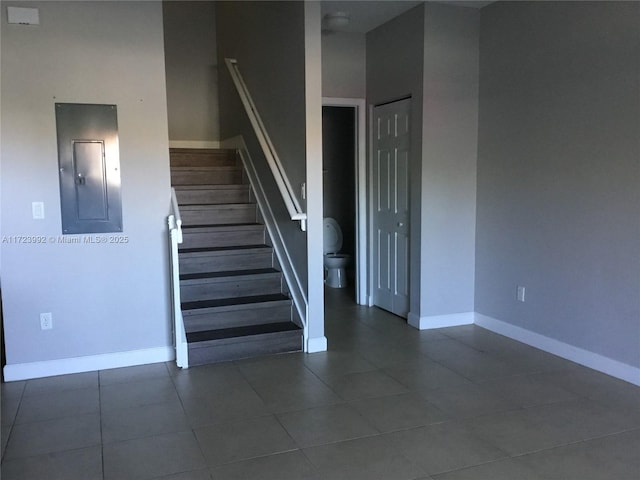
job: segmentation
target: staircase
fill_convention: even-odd
[[[292,321],[292,303],[286,292],[283,275],[278,269],[265,227],[259,220],[259,214],[249,185],[245,183],[242,166],[236,152],[231,150],[191,149],[170,149],[172,185],[175,189],[182,218],[183,241],[179,249],[180,291],[181,305],[188,345],[189,365],[198,365],[262,355],[302,350],[302,329]]]

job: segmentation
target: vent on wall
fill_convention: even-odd
[[[7,6],[7,16],[9,24],[32,25],[40,25],[39,16],[39,10],[35,8],[15,7]]]

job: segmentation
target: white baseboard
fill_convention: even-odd
[[[554,339],[476,312],[475,317],[475,324],[486,329],[513,339],[601,372],[640,386],[640,368],[635,367]]]
[[[306,353],[313,353],[327,351],[327,339],[325,335],[321,337],[309,338],[307,342],[307,346]]]
[[[214,149],[220,149],[220,141],[208,141],[186,140],[173,140],[169,142],[169,148],[189,148]]]
[[[432,329],[472,324],[474,323],[474,312],[467,312],[451,314],[430,316],[423,316],[421,317],[409,311],[408,318],[408,324],[420,330]]]
[[[175,352],[173,346],[146,349],[88,356],[86,356],[18,364],[9,364],[4,367],[4,373],[5,381],[14,381],[68,374],[147,364],[170,361],[175,360]]]

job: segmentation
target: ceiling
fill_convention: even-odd
[[[357,33],[365,33],[377,27],[410,9],[424,2],[421,1],[397,1],[393,0],[361,1],[325,0],[321,2],[322,17],[330,13],[341,12],[349,13],[350,20],[349,24],[344,27],[334,29],[338,31]],[[492,2],[490,1],[473,1],[443,0],[436,2],[451,4],[464,7],[481,8]]]

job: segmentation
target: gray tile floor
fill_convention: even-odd
[[[172,364],[158,364],[2,384],[2,476],[3,480],[146,479],[185,480],[421,479],[487,479],[638,480],[640,476],[640,389],[474,326],[467,326],[420,332],[407,326],[403,320],[379,310],[358,307],[341,291],[328,289],[326,314],[329,351],[312,355],[292,354],[179,370]]]

